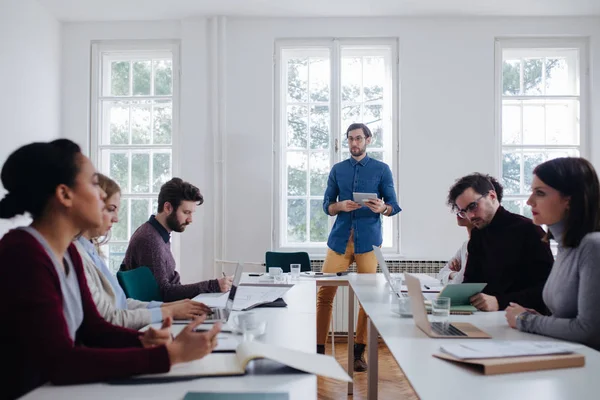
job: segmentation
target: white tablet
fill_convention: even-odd
[[[353,195],[353,201],[359,204],[360,204],[364,205],[366,200],[373,199],[378,199],[378,195],[375,193],[366,193],[354,192]]]

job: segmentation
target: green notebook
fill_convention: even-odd
[[[289,395],[286,393],[245,393],[241,392],[239,393],[220,393],[198,392],[187,392],[183,400],[289,400]]]
[[[486,283],[462,283],[460,284],[450,284],[445,286],[444,289],[440,292],[439,297],[449,297],[451,300],[451,306],[453,310],[455,306],[471,306],[470,302],[470,298],[475,295],[481,292],[486,285]]]

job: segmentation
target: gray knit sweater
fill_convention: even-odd
[[[150,222],[146,222],[135,231],[130,240],[121,269],[126,270],[134,269],[140,266],[146,266],[150,268],[161,290],[163,297],[163,301],[168,302],[194,297],[201,293],[214,292],[221,292],[217,279],[190,284],[181,284],[180,280],[180,276],[175,269],[176,264],[170,248],[170,242],[166,242],[158,231]]]
[[[543,297],[545,303],[551,312],[551,316],[531,315],[526,315],[524,319],[517,319],[517,328],[523,331],[540,334],[565,340],[581,343],[600,351],[600,232],[594,232],[587,234],[577,248],[565,248],[561,245],[564,226],[563,221],[549,227],[558,244],[558,253],[550,275],[544,288]]]

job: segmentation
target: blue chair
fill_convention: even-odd
[[[284,273],[290,273],[290,264],[301,264],[301,272],[312,270],[309,256],[307,252],[277,252],[267,251],[265,257],[267,273],[270,267],[280,267]]]
[[[121,270],[117,272],[116,276],[120,285],[123,289],[127,298],[130,298],[142,301],[163,301],[163,296],[153,274],[149,268],[144,266],[142,266],[131,270],[123,271]]]

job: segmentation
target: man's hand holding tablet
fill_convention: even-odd
[[[377,201],[379,196],[375,193],[369,193],[353,192],[353,198],[354,202],[362,205],[366,205],[367,200],[373,200]]]

